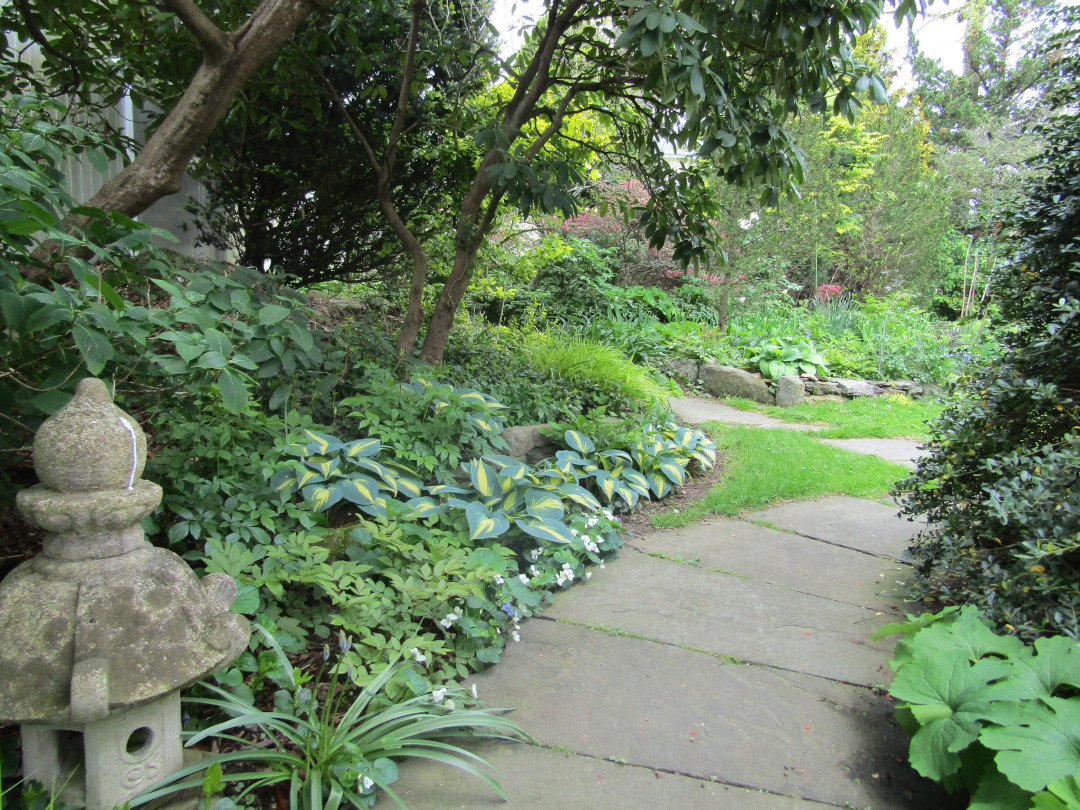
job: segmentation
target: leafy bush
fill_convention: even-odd
[[[763,377],[770,379],[777,379],[782,376],[796,376],[807,374],[816,376],[829,374],[824,357],[819,353],[810,340],[793,337],[774,337],[763,340],[747,360],[757,364]]]
[[[1003,338],[1008,352],[983,372],[937,422],[930,453],[898,487],[905,514],[928,516],[930,526],[916,541],[912,549],[924,575],[922,590],[948,602],[972,602],[996,625],[1028,637],[1062,632],[1080,640],[1080,600],[1076,572],[1080,562],[1080,530],[1076,517],[1080,507],[1078,426],[1080,422],[1080,371],[1075,360],[1080,354],[1080,117],[1073,103],[1080,85],[1080,20],[1075,9],[1069,11],[1071,28],[1054,38],[1062,58],[1053,64],[1062,84],[1056,98],[1061,106],[1047,127],[1048,149],[1037,165],[1046,172],[1012,219],[1015,253],[995,276],[994,289],[1003,316],[1017,326]]]
[[[342,408],[349,409],[350,429],[373,436],[393,451],[398,461],[439,481],[449,481],[462,460],[508,447],[500,434],[506,423],[500,412],[504,407],[492,398],[473,389],[464,389],[414,376],[411,382],[401,382],[386,368],[369,368],[365,380],[365,392],[344,398],[341,402]]]
[[[1080,723],[1080,645],[1064,637],[1038,639],[1030,646],[1011,636],[999,636],[971,605],[959,611],[956,607],[880,628],[874,638],[903,634],[891,663],[897,674],[888,691],[897,701],[897,718],[913,736],[908,760],[919,773],[944,785],[950,792],[963,789],[973,794],[971,806],[991,810],[1025,810],[1029,808],[1080,808],[1080,748],[1075,737]]]

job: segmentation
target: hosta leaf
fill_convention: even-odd
[[[616,478],[606,471],[597,469],[593,474],[593,478],[601,492],[602,492],[608,502],[610,502],[616,490]]]
[[[569,544],[572,540],[569,527],[561,521],[543,521],[537,518],[518,518],[515,522],[520,529],[530,535],[547,542],[562,544]]]
[[[634,489],[625,485],[619,485],[617,488],[617,493],[624,501],[629,509],[633,509],[640,497],[640,494]]]
[[[597,457],[607,459],[617,459],[629,462],[632,462],[632,458],[630,454],[625,451],[616,449],[609,449],[596,454]]]
[[[549,491],[537,488],[531,488],[525,492],[525,503],[528,514],[545,521],[556,520],[561,520],[565,514],[565,508],[560,497]]]
[[[465,509],[470,531],[470,540],[476,540],[487,539],[499,536],[509,528],[509,522],[505,515],[498,513],[492,514],[480,502],[470,502]]]
[[[320,456],[313,456],[303,460],[307,466],[316,471],[324,478],[328,478],[337,470],[340,465],[340,460],[338,457],[328,458]]]
[[[404,516],[411,519],[422,519],[431,517],[439,513],[441,508],[439,503],[435,499],[428,497],[417,497],[411,499],[405,503],[405,511]]]
[[[343,446],[344,455],[349,459],[371,457],[377,454],[382,446],[381,441],[375,438],[368,437],[350,442]]]
[[[397,491],[403,495],[415,498],[420,496],[423,488],[419,482],[413,479],[405,477],[395,477]]]
[[[328,434],[321,433],[305,428],[303,432],[310,440],[307,446],[308,452],[322,455],[339,450],[345,445],[338,439]]]
[[[340,496],[357,505],[372,505],[380,495],[380,485],[372,478],[362,475],[357,475],[338,481],[333,487],[340,492]]]
[[[570,448],[582,454],[592,454],[595,450],[595,444],[585,435],[577,431],[567,430],[564,435],[565,441]]]
[[[358,509],[369,515],[378,519],[385,519],[388,515],[386,500],[384,497],[377,497],[373,503],[369,504],[357,504]]]
[[[991,726],[984,729],[978,740],[988,748],[998,751],[995,760],[999,770],[1013,782],[1026,790],[1033,792],[1041,791],[1051,783],[1075,775],[1080,769],[1080,699],[1047,698],[1042,703],[1031,701],[1023,703],[1019,712],[1009,717],[1010,723],[1006,726]],[[995,719],[991,712],[989,719]]]
[[[315,511],[324,511],[332,506],[340,500],[342,496],[341,491],[336,487],[329,487],[323,484],[313,484],[302,488],[302,494],[305,499]]]
[[[489,497],[500,495],[501,491],[496,474],[492,468],[477,459],[468,463],[467,468],[474,487],[481,495]]]
[[[570,500],[592,511],[598,511],[601,507],[600,503],[593,494],[579,485],[572,483],[564,483],[557,488],[557,491],[562,498]]]
[[[484,460],[489,462],[501,468],[503,474],[508,476],[516,481],[522,479],[527,473],[529,469],[528,465],[511,456],[493,454],[484,456]]]
[[[645,474],[650,489],[657,498],[664,498],[672,489],[672,485],[667,477],[657,472],[651,471]]]
[[[675,485],[681,485],[685,483],[686,475],[680,459],[672,454],[663,454],[657,458],[657,465],[660,471]]]
[[[298,488],[297,472],[290,468],[282,468],[277,471],[271,479],[270,485],[274,491],[278,493],[284,498],[291,496]]]
[[[699,440],[699,436],[697,432],[685,427],[681,427],[675,434],[672,440],[678,446],[685,449],[690,450],[694,448]]]

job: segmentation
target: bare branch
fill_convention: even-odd
[[[164,0],[165,4],[181,21],[187,29],[195,38],[208,58],[213,59],[223,59],[229,51],[229,40],[225,33],[212,22],[192,0]]]

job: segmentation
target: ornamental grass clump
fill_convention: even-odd
[[[638,403],[655,404],[666,399],[668,392],[653,378],[645,367],[633,363],[623,351],[605,344],[585,339],[561,337],[544,339],[527,348],[528,359],[535,367],[556,379],[593,384],[623,395]]]

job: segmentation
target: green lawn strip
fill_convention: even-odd
[[[928,437],[927,421],[936,418],[944,407],[938,402],[925,399],[916,400],[899,396],[812,401],[785,408],[763,405],[745,399],[733,398],[724,402],[740,409],[758,412],[788,422],[812,423],[826,425],[815,435],[825,438],[906,438],[925,441]]]
[[[657,529],[683,526],[715,514],[734,516],[744,511],[763,508],[780,501],[807,499],[833,494],[840,494],[866,498],[882,498],[894,482],[910,472],[906,467],[873,456],[856,453],[817,442],[808,434],[780,429],[771,430],[747,426],[733,426],[710,423],[707,428],[717,445],[723,471],[719,483],[700,501],[675,512],[661,513],[652,519]]]

